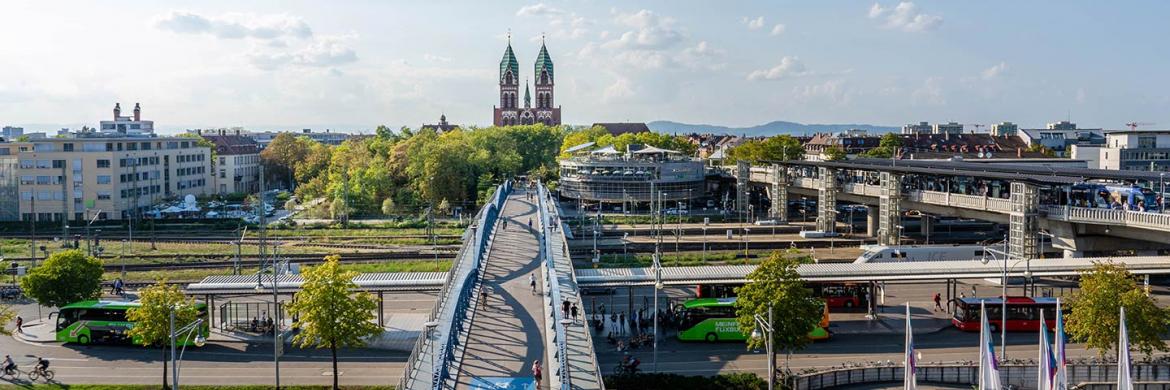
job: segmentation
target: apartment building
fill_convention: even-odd
[[[226,130],[219,130],[215,133],[199,132],[200,136],[214,144],[216,150],[213,177],[213,191],[220,194],[239,193],[255,193],[259,191],[260,159],[260,148],[258,142],[252,137],[241,135],[238,131],[229,135]]]
[[[120,108],[116,106],[114,121],[103,121],[101,129],[87,130],[70,134],[66,137],[0,143],[0,196],[7,192],[17,193],[16,215],[12,215],[12,206],[0,200],[0,217],[7,220],[80,221],[88,218],[121,219],[139,215],[151,206],[167,199],[211,193],[211,148],[199,146],[197,139],[182,137],[159,137],[154,134],[152,123],[140,120],[140,110],[136,107],[134,117],[120,117]],[[6,167],[15,172],[5,177]]]

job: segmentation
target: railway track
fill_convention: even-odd
[[[455,247],[446,248],[442,247],[435,251],[423,251],[419,250],[401,251],[360,252],[346,253],[342,252],[330,253],[288,254],[280,254],[281,258],[286,258],[297,261],[319,260],[327,255],[337,254],[347,258],[382,258],[386,259],[407,258],[433,258],[436,251],[441,257],[453,257],[459,248]],[[220,253],[218,254],[139,254],[128,257],[146,260],[169,260],[182,258],[197,262],[202,261],[213,261],[234,258],[235,253]],[[28,262],[31,258],[25,257],[6,257],[6,260],[17,262]],[[96,256],[103,261],[114,261],[119,257],[111,255]],[[245,260],[258,260],[259,256],[255,254],[245,254],[240,259]],[[353,245],[339,245],[335,248],[344,249],[354,249]],[[42,261],[44,258],[37,257],[36,261]],[[378,250],[387,248],[374,248]]]

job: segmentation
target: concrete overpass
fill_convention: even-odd
[[[1041,231],[1052,237],[1052,246],[1065,251],[1066,257],[1081,257],[1083,252],[1132,249],[1141,255],[1155,255],[1159,250],[1170,249],[1170,214],[1101,208],[1074,207],[1067,198],[1073,185],[1091,180],[1106,180],[1131,183],[1144,183],[1155,188],[1163,188],[1162,176],[1152,172],[1119,171],[1005,164],[873,159],[861,159],[838,162],[791,161],[772,162],[762,166],[749,166],[745,163],[722,169],[726,174],[736,179],[740,199],[747,199],[746,192],[753,187],[762,190],[774,205],[786,205],[790,194],[818,198],[817,230],[834,234],[837,200],[869,205],[869,230],[881,244],[894,245],[900,242],[899,223],[905,211],[916,210],[927,214],[986,220],[1009,224],[1009,250],[1013,258],[1036,257]],[[786,209],[773,206],[768,217],[783,221],[787,219]],[[746,201],[735,204],[740,211],[746,211]],[[973,191],[970,183],[978,181],[983,185]]]

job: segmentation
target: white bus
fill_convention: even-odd
[[[970,260],[978,260],[984,258],[984,246],[976,245],[909,245],[901,246],[867,245],[862,247],[864,253],[854,261],[855,264],[877,262],[909,262],[932,261]]]

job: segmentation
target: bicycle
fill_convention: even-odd
[[[615,368],[613,372],[615,376],[623,376],[632,375],[636,374],[640,370],[636,367],[626,364],[619,363]]]
[[[35,368],[31,371],[28,374],[30,381],[35,381],[41,378],[44,378],[46,382],[52,381],[55,375],[54,371],[50,369],[43,369]]]
[[[0,370],[0,379],[5,379],[5,377],[9,377],[8,381],[9,380],[13,381],[18,380],[22,372],[16,367],[12,367],[4,370]]]

